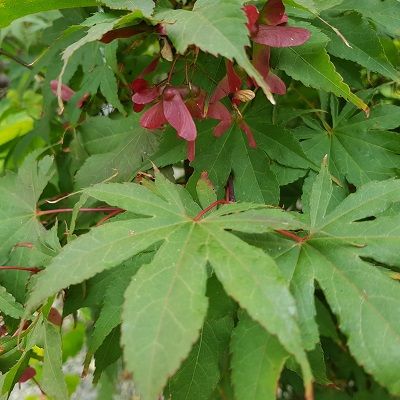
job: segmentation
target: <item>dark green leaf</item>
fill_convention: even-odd
[[[196,255],[198,248],[203,242],[196,226],[179,228],[167,235],[165,242],[157,253],[152,263],[144,267],[136,274],[126,292],[123,315],[122,332],[122,343],[125,348],[125,360],[129,368],[134,374],[140,392],[145,400],[155,399],[162,391],[168,377],[172,375],[179,367],[181,362],[188,354],[192,345],[197,338],[205,316],[207,307],[207,300],[205,296],[206,280],[205,259]]]
[[[288,354],[276,338],[263,329],[259,324],[243,314],[238,325],[234,331],[231,347],[232,355],[232,379],[235,391],[236,398],[246,400],[259,400],[276,398],[277,386],[282,369],[287,358]]]
[[[16,301],[14,297],[9,293],[7,291],[3,286],[0,286],[0,310],[2,314],[8,315],[14,318],[21,318],[23,314],[23,308],[21,304],[17,302]]]
[[[78,187],[85,187],[105,180],[122,181],[130,180],[140,168],[143,160],[148,158],[154,151],[157,145],[157,137],[153,134],[139,126],[137,116],[133,116],[122,120],[113,121],[105,117],[97,117],[90,119],[78,129],[80,133],[86,149],[91,154],[77,173],[75,178]]]
[[[398,37],[400,34],[400,27],[398,23],[398,16],[400,12],[400,5],[398,0],[388,0],[382,1],[377,4],[374,0],[365,0],[362,4],[356,0],[345,0],[338,8],[337,6],[338,11],[343,10],[356,10],[379,26],[378,27],[394,37]]]
[[[46,157],[38,162],[36,160],[37,154],[33,153],[26,158],[23,165],[20,167],[18,175],[14,173],[10,172],[5,176],[0,179],[0,218],[2,222],[2,228],[0,231],[0,264],[5,263],[9,256],[12,249],[18,242],[31,241],[39,237],[44,231],[43,227],[36,218],[36,204],[44,188],[47,184],[53,174],[51,157]]]
[[[328,19],[329,23],[337,29],[346,39],[351,47],[348,47],[340,37],[331,29],[325,25],[319,23],[319,26],[330,39],[330,41],[327,47],[328,52],[337,57],[343,58],[360,64],[371,71],[379,73],[388,78],[395,81],[400,81],[400,74],[389,61],[385,53],[379,38],[376,32],[369,23],[362,18],[359,14],[355,13]],[[364,39],[368,36],[368,40]]]
[[[352,93],[348,85],[344,82],[342,77],[336,70],[327,53],[325,48],[329,39],[322,33],[316,29],[304,23],[302,26],[312,31],[311,39],[302,46],[286,48],[281,49],[275,53],[278,61],[277,67],[283,70],[294,79],[299,80],[305,85],[331,92],[338,96],[346,99],[365,111],[368,110],[368,106],[358,97]]]

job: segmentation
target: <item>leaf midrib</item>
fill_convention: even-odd
[[[154,337],[156,343],[159,343],[159,338],[161,335],[162,331],[161,327],[165,319],[165,315],[167,311],[167,303],[173,288],[179,275],[179,270],[181,266],[182,259],[186,256],[185,248],[189,243],[195,226],[194,222],[189,225],[189,231],[178,258],[176,260],[174,271],[174,277],[168,289],[168,293],[164,298],[168,300],[164,302],[163,307],[162,313],[160,317],[158,326],[157,333]],[[156,346],[152,346],[152,353],[150,357],[149,365],[151,365],[150,370],[154,372],[154,361],[157,357],[157,353]],[[151,374],[147,374],[148,378],[147,387],[151,389],[152,383],[152,378]],[[172,235],[180,228],[178,227],[171,232],[168,236]]]

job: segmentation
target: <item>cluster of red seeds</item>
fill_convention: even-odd
[[[161,128],[167,124],[171,125],[176,131],[178,136],[188,142],[187,158],[191,161],[195,158],[195,143],[197,136],[197,130],[194,120],[210,118],[219,121],[214,130],[214,135],[218,137],[224,134],[233,123],[232,110],[238,115],[237,121],[239,126],[246,135],[250,147],[257,147],[250,128],[243,119],[237,107],[242,102],[250,101],[254,96],[253,89],[258,86],[252,78],[242,79],[238,74],[232,61],[226,60],[226,75],[218,84],[210,96],[202,89],[193,85],[175,86],[170,83],[170,79],[161,84],[152,85],[144,78],[149,74],[155,71],[159,61],[159,56],[151,62],[131,84],[133,108],[135,112],[142,112],[146,105],[151,105],[141,116],[140,123],[143,127],[152,130]],[[262,76],[271,93],[282,95],[286,93],[286,87],[283,81],[276,75],[270,71],[270,47],[290,47],[304,44],[310,37],[310,32],[306,29],[288,26],[288,20],[282,0],[269,0],[260,13],[254,5],[247,5],[242,7],[247,17],[247,26],[252,43],[252,62],[254,66]],[[108,43],[117,38],[122,38],[145,32],[150,27],[144,26],[118,29],[105,34],[100,41]],[[66,85],[61,86],[61,99],[68,102],[75,92]],[[226,97],[230,99],[231,111],[220,101]],[[166,35],[165,29],[161,25],[156,27],[157,32],[162,36]],[[56,93],[58,82],[53,80],[50,87]],[[79,100],[78,107],[82,107],[86,97]]]
[[[145,75],[153,71],[156,67],[157,59],[144,70],[137,79],[132,82],[132,98],[134,111],[142,111],[145,105],[152,104],[150,108],[142,115],[140,122],[144,128],[153,129],[162,128],[165,124],[169,124],[177,131],[177,135],[188,142],[188,150],[187,157],[191,162],[195,156],[195,142],[197,135],[197,130],[193,119],[203,119],[210,118],[220,121],[214,129],[214,136],[221,136],[228,130],[233,121],[232,114],[220,100],[228,96],[235,111],[240,103],[250,101],[254,96],[253,88],[257,86],[253,79],[248,79],[244,82],[235,70],[234,64],[230,61],[226,61],[226,75],[219,83],[207,102],[207,94],[203,89],[192,86],[172,86],[168,82],[162,85],[152,86],[144,79]],[[288,47],[301,45],[310,38],[310,32],[306,29],[287,26],[287,17],[282,0],[270,0],[261,12],[253,5],[248,5],[243,8],[247,16],[247,26],[253,45],[253,51],[252,62],[256,69],[260,72],[271,92],[282,95],[286,93],[286,87],[283,81],[270,71],[269,63],[270,55],[270,47]],[[250,147],[257,146],[250,128],[241,117],[238,126],[245,132]],[[245,83],[247,87],[243,88]]]

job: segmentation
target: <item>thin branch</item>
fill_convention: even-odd
[[[35,383],[39,390],[40,390],[41,394],[45,396],[46,394],[42,388],[40,384],[35,377],[32,377],[32,381]]]
[[[46,203],[51,204],[55,204],[61,201],[74,195],[78,194],[82,192],[82,190],[74,192],[70,193],[65,193],[67,194],[63,195],[62,194],[52,198],[43,200],[38,204],[42,204]]]
[[[96,226],[100,226],[101,225],[108,220],[113,217],[119,214],[124,212],[126,210],[120,209],[116,210],[111,212],[106,216],[99,221],[96,225]]]
[[[282,235],[299,243],[305,242],[304,241],[308,238],[304,238],[297,235],[289,231],[285,230],[276,230],[274,231]]]
[[[176,63],[178,61],[179,55],[176,55],[172,63],[170,70],[168,74],[167,83],[169,84],[172,78],[173,73],[175,69]]]
[[[344,43],[347,47],[352,48],[352,47],[348,41],[345,37],[338,29],[322,18],[318,15],[317,14],[317,18],[324,23],[333,30],[336,34]]]
[[[20,58],[10,53],[2,48],[0,48],[0,55],[2,55],[25,67],[25,68],[32,69],[34,65],[30,64],[29,64]]]

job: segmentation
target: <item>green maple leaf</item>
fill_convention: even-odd
[[[111,105],[119,110],[123,115],[127,115],[122,104],[119,99],[118,92],[118,83],[113,71],[109,65],[104,64],[97,66],[91,71],[93,75],[89,74],[85,77],[80,90],[80,94],[75,97],[81,96],[88,93],[95,95],[99,89],[105,98]]]
[[[47,231],[40,222],[37,215],[37,203],[43,190],[54,173],[52,157],[47,156],[38,162],[36,161],[39,151],[29,154],[19,169],[18,173],[8,172],[0,180],[0,217],[2,221],[0,233],[0,265],[5,265],[37,266],[45,264],[49,257],[48,250],[55,247],[46,244],[53,232]],[[9,271],[0,271],[0,283],[17,301],[23,303],[26,295],[26,285],[30,275],[24,271]],[[17,243],[27,242],[32,244],[33,248],[18,247]]]
[[[259,113],[256,106],[256,111],[252,110],[246,120],[252,131],[257,145],[257,148],[250,148],[245,135],[236,123],[221,137],[217,138],[213,136],[211,129],[202,129],[196,144],[198,151],[202,156],[195,159],[191,164],[196,172],[191,178],[189,185],[195,183],[202,172],[206,171],[211,181],[222,197],[228,176],[232,173],[234,178],[235,200],[271,204],[278,204],[279,198],[279,184],[278,179],[285,180],[282,170],[273,171],[272,159],[281,165],[291,167],[295,174],[292,180],[290,174],[287,179],[291,182],[306,174],[308,168],[318,172],[319,159],[316,164],[305,154],[299,142],[295,139],[290,131],[282,127],[265,122],[264,114]]]
[[[399,284],[378,267],[371,264],[367,260],[399,267],[398,249],[400,244],[399,226],[400,221],[398,217],[379,216],[393,203],[400,201],[400,180],[392,180],[368,183],[349,196],[331,211],[327,211],[332,191],[332,183],[328,168],[324,165],[313,186],[310,199],[310,213],[307,217],[309,227],[304,241],[299,243],[269,235],[257,244],[272,254],[287,277],[298,306],[300,325],[305,346],[310,349],[317,343],[319,334],[315,320],[314,287],[315,280],[323,291],[329,305],[338,318],[340,330],[348,337],[348,346],[355,359],[381,384],[394,394],[400,394],[400,374],[397,368],[393,368],[400,355],[400,328],[399,323],[400,289]]]
[[[296,320],[296,307],[284,280],[273,260],[262,251],[245,243],[227,230],[261,233],[277,229],[297,229],[303,225],[294,215],[261,205],[243,204],[226,205],[203,218],[199,214],[201,210],[185,190],[171,183],[157,173],[156,182],[150,189],[137,184],[100,184],[86,190],[89,195],[130,212],[125,220],[115,221],[94,229],[67,245],[45,270],[39,273],[27,305],[27,312],[31,311],[53,294],[66,287],[83,281],[106,269],[116,267],[124,261],[157,243],[162,243],[151,262],[141,267],[134,276],[126,291],[122,315],[122,341],[127,366],[134,374],[136,382],[145,399],[154,399],[162,390],[168,378],[176,371],[198,337],[207,311],[207,299],[205,292],[207,277],[206,265],[208,261],[226,292],[231,296],[264,328],[277,337],[287,351],[295,356],[301,366],[306,383],[310,382],[311,374],[302,344]]]
[[[296,139],[294,139],[289,130],[277,125],[274,125],[264,122],[263,117],[259,115],[256,117],[246,119],[252,130],[258,147],[266,152],[269,157],[283,165],[293,168],[311,169],[317,171],[319,166],[309,159]]]
[[[110,277],[107,278],[108,284],[103,295],[103,303],[94,327],[88,350],[89,354],[93,354],[97,351],[111,331],[121,323],[121,308],[124,301],[124,293],[132,277],[137,271],[139,267],[151,260],[152,253],[143,253],[145,254],[133,258],[133,260],[129,261],[110,271]]]
[[[16,301],[14,297],[9,293],[7,291],[3,286],[0,286],[0,310],[3,315],[8,315],[14,318],[21,318],[23,314],[23,308],[21,304],[17,302]]]
[[[393,105],[378,105],[372,109],[369,119],[362,112],[352,116],[346,106],[339,115],[333,115],[334,122],[330,128],[326,123],[324,127],[318,124],[307,127],[301,127],[295,130],[295,134],[301,141],[302,148],[308,157],[315,163],[322,159],[327,153],[330,160],[330,170],[335,177],[341,180],[345,177],[349,182],[357,186],[373,180],[381,180],[396,176],[396,171],[400,166],[400,158],[397,153],[400,143],[400,136],[396,133],[388,130],[400,126],[400,108]]]
[[[348,85],[343,81],[343,77],[337,72],[334,65],[331,61],[326,49],[329,39],[327,36],[310,24],[297,22],[296,26],[301,26],[311,31],[311,39],[301,46],[278,49],[274,49],[277,68],[281,69],[293,78],[300,81],[306,86],[334,93],[336,96],[341,97],[354,104],[362,110],[367,111],[368,107],[361,98],[352,93]]]
[[[43,340],[44,346],[43,371],[42,384],[44,390],[56,400],[67,400],[69,396],[68,395],[67,386],[65,382],[62,367],[62,358],[61,335],[58,327],[47,321],[44,324]]]
[[[368,22],[357,13],[353,13],[333,18],[328,18],[329,23],[337,29],[346,39],[351,47],[347,46],[339,36],[331,29],[322,23],[317,24],[330,39],[327,48],[328,52],[334,56],[356,62],[371,71],[376,72],[392,80],[396,81],[400,81],[400,73],[389,61],[386,55],[377,33]],[[368,36],[368,40],[364,39]]]
[[[17,243],[26,241],[30,242],[34,241],[46,231],[37,219],[36,210],[37,202],[43,190],[53,174],[52,166],[53,160],[48,156],[37,162],[37,153],[33,153],[27,156],[23,164],[19,169],[18,174],[9,171],[4,177],[0,178],[0,218],[2,222],[2,226],[0,232],[0,264],[4,264],[9,258],[14,247]]]
[[[2,0],[0,3],[0,26],[3,27],[9,24],[14,20],[23,16],[51,10],[57,10],[70,8],[87,7],[93,7],[100,6],[103,4],[113,9],[117,9],[135,11],[140,11],[145,17],[150,17],[154,8],[154,4],[153,0],[80,0],[38,0],[20,1],[16,3],[12,0]]]
[[[221,377],[220,364],[224,362],[224,358],[228,356],[229,350],[229,344],[234,323],[234,314],[236,307],[232,300],[227,297],[218,281],[213,277],[208,281],[207,294],[210,303],[205,320],[198,339],[187,358],[183,363],[178,371],[169,381],[166,388],[166,395],[177,400],[183,400],[192,398],[202,400],[208,400],[215,389]]]
[[[78,40],[72,43],[63,51],[62,56],[63,65],[58,77],[58,85],[57,92],[61,87],[63,77],[67,69],[68,64],[74,54],[85,45],[95,42],[101,39],[105,33],[113,29],[124,17],[117,17],[111,14],[99,12],[93,15],[80,24],[79,27],[87,30],[85,35]],[[106,99],[123,114],[127,115],[118,97],[118,84],[111,67],[104,62],[102,65],[98,65],[95,69],[91,71],[94,74],[89,74],[83,82],[82,89],[86,91],[78,95],[83,95],[88,92],[94,95],[99,88]],[[60,107],[62,104],[62,100],[60,96],[58,99]],[[77,99],[78,94],[75,94]]]
[[[89,119],[83,124],[78,129],[80,139],[90,156],[78,171],[75,177],[76,183],[78,187],[86,187],[92,184],[108,180],[113,176],[113,181],[126,181],[132,179],[140,168],[144,159],[153,153],[157,146],[157,136],[139,125],[139,117],[137,114],[120,120],[111,120],[106,117],[96,117]]]
[[[341,3],[344,0],[317,0],[319,1],[311,0],[284,0],[284,4],[285,3],[293,7],[299,8],[301,10],[307,11],[313,14],[317,14],[324,10],[328,9]]]
[[[317,8],[314,0],[285,0],[284,3],[296,8],[298,8],[302,10],[308,11],[312,13],[317,13]]]
[[[277,385],[282,370],[288,354],[276,338],[268,333],[256,322],[244,314],[240,316],[240,321],[233,333],[231,348],[232,354],[232,380],[235,390],[236,398],[246,400],[252,400],[271,399],[276,397]]]
[[[270,169],[268,156],[259,148],[250,148],[244,134],[235,123],[221,138],[215,138],[210,130],[205,131],[203,135],[199,135],[198,144],[198,151],[204,156],[195,159],[191,164],[197,173],[191,178],[192,181],[198,178],[201,172],[207,171],[211,181],[215,186],[217,191],[221,193],[231,172],[232,172],[235,178],[235,196],[237,201],[248,201],[257,203],[278,204],[279,198],[279,185],[276,176]],[[299,151],[302,151],[299,145]]]
[[[361,3],[356,0],[345,0],[336,9],[339,11],[355,10],[376,24],[385,32],[394,37],[398,37],[400,34],[400,27],[398,21],[398,16],[400,12],[400,4],[398,0],[386,0],[380,3],[378,8],[375,0],[365,0]]]

